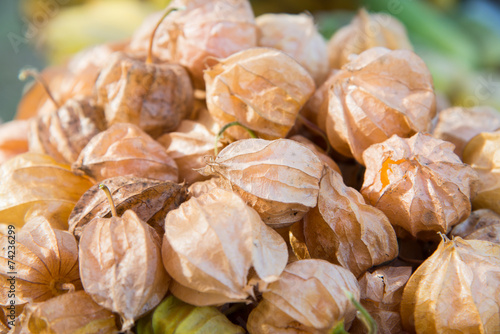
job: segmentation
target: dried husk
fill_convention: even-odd
[[[17,155],[28,151],[28,139],[27,135],[29,124],[29,122],[24,120],[13,120],[0,125],[0,165],[11,158]]]
[[[454,147],[451,143],[436,139],[427,134],[419,133],[408,139],[401,138],[395,135],[383,143],[374,145],[365,151],[363,155],[366,166],[365,179],[361,191],[366,201],[384,212],[400,237],[404,237],[406,232],[419,239],[437,239],[437,232],[446,233],[454,226],[469,216],[471,209],[470,199],[475,196],[478,180],[477,175],[471,167],[463,163],[453,151]]]
[[[374,47],[385,47],[392,50],[401,49],[413,50],[412,46],[407,35],[406,29],[402,23],[394,17],[384,13],[370,14],[362,8],[353,19],[350,24],[338,30],[330,39],[327,44],[328,50],[329,64],[330,68],[340,69],[345,64],[349,62],[349,56],[352,54],[359,54],[362,52]]]
[[[304,232],[304,221],[300,220],[289,227],[289,240],[291,248],[293,254],[297,260],[310,259],[311,256],[307,247]],[[290,263],[290,258],[289,261]]]
[[[270,141],[262,139],[247,139],[237,141],[229,145],[220,152],[214,161],[208,162],[206,167],[201,171],[203,174],[220,176],[227,180],[231,185],[232,190],[242,197],[249,205],[257,211],[265,223],[275,228],[288,226],[302,218],[309,209],[316,206],[320,180],[322,175],[323,164],[314,152],[305,146],[295,141],[287,139],[281,139]]]
[[[325,81],[319,86],[317,88],[314,93],[307,102],[300,112],[302,116],[306,117],[310,121],[317,125],[320,129],[326,132],[326,119],[328,112],[328,99],[330,88],[337,80],[336,75],[342,72],[337,70],[333,70],[329,72],[329,73]]]
[[[219,305],[229,302],[245,302],[254,295],[253,288],[256,284],[261,290],[265,285],[278,279],[287,262],[288,256],[286,243],[276,232],[264,224],[255,210],[246,205],[242,199],[232,192],[221,189],[215,189],[196,198],[192,198],[167,214],[162,249],[163,260],[165,267],[174,280],[170,291],[178,298],[195,306]],[[257,275],[250,282],[248,278],[251,267]]]
[[[500,129],[500,113],[493,108],[485,106],[470,107],[472,108],[458,107],[453,107],[440,111],[437,117],[437,122],[432,133],[434,137],[453,143],[456,146],[454,152],[461,158],[464,149],[467,143],[475,136],[483,132],[491,132]]]
[[[253,48],[240,52],[222,60],[216,65],[204,71],[204,78],[206,83],[207,101],[208,110],[217,122],[222,125],[236,121],[253,130],[261,137],[267,139],[275,139],[285,137],[294,124],[300,110],[314,92],[315,84],[309,73],[293,58],[281,51],[269,48]],[[236,139],[248,138],[248,134],[239,127],[232,127],[225,132]]]
[[[53,228],[44,217],[36,217],[27,222],[19,232],[15,230],[14,239],[8,235],[0,235],[0,247],[3,251],[0,257],[0,304],[7,307],[13,300],[16,306],[32,302],[41,302],[67,292],[83,289],[79,276],[77,242],[71,233]],[[12,272],[16,272],[15,279],[9,282],[11,278]],[[15,239],[15,245],[10,241]],[[15,246],[9,248],[9,244]],[[11,288],[14,282],[15,288]]]
[[[161,255],[161,241],[154,229],[141,220],[132,210],[126,210],[122,217],[102,218],[95,218],[84,228],[79,245],[80,273],[82,282],[85,290],[96,303],[119,314],[122,319],[121,331],[128,331],[133,325],[135,320],[158,305],[166,294],[170,282],[170,278],[163,267]]]
[[[448,332],[467,333],[496,333],[500,327],[500,271],[500,245],[486,241],[472,240],[464,240],[459,237],[450,240],[443,236],[444,240],[440,244],[437,250],[413,274],[405,287],[401,303],[401,318],[405,330],[420,333],[444,333]]]
[[[83,98],[79,99],[70,99],[60,108],[53,112],[41,115],[31,120],[30,125],[28,139],[30,152],[47,154],[54,158],[58,162],[71,164],[77,159],[81,151],[94,136],[106,128],[103,112],[100,108],[96,106],[94,101],[89,98]]]
[[[466,240],[484,240],[500,244],[500,215],[489,209],[480,209],[472,212],[470,216],[451,230],[450,235],[452,237],[458,236]]]
[[[10,223],[20,228],[30,217],[40,215],[46,217],[51,223],[58,226],[63,225],[67,226],[68,217],[75,204],[84,192],[92,186],[92,182],[82,176],[74,175],[68,165],[60,164],[48,155],[33,153],[23,153],[0,165],[0,216],[3,223]]]
[[[22,333],[43,334],[50,334],[54,333],[61,334],[113,334],[118,332],[115,322],[115,317],[112,312],[96,304],[88,294],[84,291],[65,294],[51,299],[42,303],[30,304],[26,307],[26,316],[20,325],[16,325],[16,331],[19,326]]]
[[[350,291],[359,302],[360,294],[359,286],[354,275],[346,269],[322,260],[310,259],[297,261],[287,265],[279,280],[269,285],[267,290],[262,294],[263,300],[250,314],[247,324],[247,329],[251,334],[258,333],[321,333],[328,334],[338,322],[343,320],[348,329],[356,314],[356,310],[345,294],[344,290]]]
[[[180,64],[189,70],[195,86],[200,89],[204,89],[203,72],[206,66],[214,63],[214,58],[225,58],[234,53],[257,46],[257,30],[251,5],[248,0],[175,0],[170,3],[168,7],[181,9],[169,14],[160,25],[155,35],[153,43],[153,54],[162,60],[167,60]],[[131,41],[130,49],[136,51],[147,51],[151,34],[163,13],[155,13],[146,19],[142,26],[137,30]]]
[[[144,61],[121,52],[117,52],[108,58],[108,62],[101,72],[96,82],[97,100],[99,105],[103,106],[105,115],[108,125],[124,122],[133,123],[155,138],[162,134],[173,130],[179,125],[180,121],[188,116],[193,107],[193,89],[189,76],[184,68],[177,64],[164,63],[160,64],[149,64]]]
[[[221,177],[211,177],[210,179],[203,181],[199,181],[192,184],[188,189],[188,193],[190,197],[198,197],[210,191],[215,188],[219,188],[231,191],[231,186],[228,181]]]
[[[380,47],[365,51],[344,66],[337,76],[334,84],[329,88],[328,105],[328,113],[326,117],[326,130],[330,143],[335,150],[348,157],[353,157],[363,165],[362,152],[372,144],[383,142],[394,134],[402,137],[409,137],[418,132],[430,131],[431,121],[435,114],[435,98],[432,77],[423,60],[410,50],[397,50],[393,51]]]
[[[479,174],[479,188],[477,196],[473,199],[472,204],[474,209],[488,208],[500,214],[500,148],[500,130],[492,133],[482,133],[471,139],[464,149],[463,156],[463,161],[471,166]]]
[[[206,180],[208,177],[201,174],[196,170],[205,166],[206,156],[213,156],[214,152],[215,140],[216,135],[200,123],[188,120],[183,120],[177,129],[173,132],[162,135],[157,141],[165,147],[168,155],[174,159],[178,167],[179,175],[179,180],[185,182],[189,185],[195,182]],[[224,145],[219,141],[217,145],[220,150]]]
[[[231,334],[243,334],[246,332],[240,327],[230,322],[224,314],[214,307],[197,307],[183,302],[172,295],[170,295],[157,307],[151,315],[140,320],[137,325],[137,330],[138,334],[173,334],[177,333],[194,334],[210,333]]]
[[[359,280],[361,295],[360,303],[369,313],[373,318],[377,324],[377,329],[379,334],[388,334],[403,333],[400,312],[400,305],[404,288],[412,273],[412,267],[381,267],[371,273],[366,272]],[[349,332],[353,334],[362,333],[367,333],[367,329],[359,319],[355,319],[353,324]]]
[[[313,151],[324,164],[330,168],[341,174],[340,168],[339,167],[331,157],[324,152],[321,148],[305,137],[301,135],[295,135],[289,138],[290,139],[296,141],[306,146]]]
[[[186,199],[187,195],[185,187],[171,181],[165,181],[125,176],[119,176],[105,180],[100,183],[107,186],[111,193],[116,209],[118,215],[120,216],[127,210],[131,210],[135,212],[142,221],[146,222],[155,229],[160,237],[164,234],[164,219],[169,211],[178,207]],[[100,189],[98,185],[94,185],[87,191],[82,196],[76,204],[68,220],[69,231],[79,238],[86,225],[94,218],[111,218],[111,209],[105,193]]]
[[[304,218],[304,236],[308,251],[312,258],[320,258],[342,266],[351,271],[357,278],[373,266],[387,262],[395,258],[398,253],[398,245],[395,232],[388,219],[379,209],[367,204],[359,192],[352,188],[348,187],[343,183],[341,175],[332,169],[327,168],[321,180],[317,206],[309,211]]]
[[[329,71],[327,46],[326,42],[318,31],[313,19],[312,15],[304,13],[298,14],[273,14],[269,13],[258,16],[255,20],[258,30],[258,46],[273,48],[281,50],[291,56],[309,72],[318,86],[324,81]]]
[[[0,308],[0,333],[4,334],[9,332],[9,328],[10,329],[8,324],[10,320],[7,316],[8,312],[6,313],[3,308]]]
[[[73,171],[86,174],[97,182],[113,177],[129,175],[131,176],[149,178],[167,181],[178,182],[178,169],[176,163],[167,153],[165,148],[134,124],[128,123],[117,123],[93,137],[80,153],[77,160],[72,166]]]

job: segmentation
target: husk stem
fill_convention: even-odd
[[[215,139],[214,153],[216,157],[218,153],[218,143],[220,138],[226,130],[230,127],[235,126],[239,126],[243,128],[247,131],[251,138],[258,138],[254,131],[243,125],[237,121],[226,124],[226,125],[223,126],[217,135]]]

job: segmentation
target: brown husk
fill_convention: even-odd
[[[11,158],[17,155],[28,151],[28,137],[27,135],[29,126],[29,122],[24,120],[13,120],[0,125],[0,165]]]
[[[450,235],[452,237],[458,236],[466,240],[484,240],[500,244],[500,215],[489,209],[478,209],[480,210],[473,211],[469,217],[451,230]]]

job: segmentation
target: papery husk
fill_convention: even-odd
[[[334,84],[336,80],[336,75],[341,72],[337,70],[331,70],[326,79],[322,84],[318,86],[314,93],[307,102],[300,112],[302,115],[315,124],[322,130],[326,133],[326,119],[328,112],[328,99],[330,87]]]
[[[380,47],[365,51],[344,66],[336,77],[334,84],[329,88],[328,107],[328,113],[326,117],[326,130],[330,143],[335,150],[348,157],[353,157],[363,165],[362,152],[373,144],[382,142],[395,134],[401,137],[409,137],[418,132],[430,130],[431,121],[435,114],[435,98],[432,77],[423,60],[410,50],[397,50],[393,51]]]
[[[0,125],[0,165],[6,161],[16,156],[17,155],[28,151],[28,137],[27,135],[29,126],[29,122],[24,120],[13,120]]]
[[[165,148],[134,124],[128,123],[117,123],[93,137],[80,153],[79,157],[72,166],[73,171],[86,174],[97,182],[113,177],[127,175],[176,182],[178,181],[178,169],[176,163],[167,153]]]
[[[358,191],[345,185],[340,174],[331,169],[327,168],[321,181],[317,207],[311,209],[304,219],[304,236],[308,251],[312,258],[320,258],[342,266],[351,271],[357,278],[373,266],[387,262],[395,258],[398,253],[398,245],[395,232],[388,219],[379,209],[365,203],[364,199]]]
[[[8,325],[9,320],[3,308],[0,308],[0,333],[4,334],[7,333],[8,333],[9,329],[10,329]]]
[[[278,49],[286,53],[291,56],[301,64],[311,75],[318,86],[324,81],[329,71],[327,46],[326,42],[318,31],[313,19],[312,15],[304,13],[298,14],[273,14],[269,13],[258,16],[255,20],[258,30],[258,46]]]
[[[307,247],[304,232],[304,221],[300,220],[289,227],[289,240],[292,251],[297,260],[311,259],[311,256]]]
[[[219,188],[227,190],[232,191],[230,183],[225,179],[221,177],[211,177],[210,179],[203,181],[199,181],[192,184],[188,189],[188,193],[190,197],[198,197],[204,194],[209,192],[215,188]]]
[[[118,52],[109,57],[107,65],[103,68],[95,85],[97,93],[97,100],[99,105],[103,106],[106,120],[109,125],[125,122],[131,123],[136,125],[153,137],[157,137],[164,133],[174,130],[179,124],[181,120],[188,116],[193,107],[193,89],[189,76],[184,68],[180,65],[167,63],[159,64],[147,64],[141,59],[132,57],[122,52]]]
[[[71,164],[77,159],[81,151],[94,136],[106,128],[103,112],[100,108],[96,106],[94,101],[88,98],[70,99],[60,108],[53,112],[38,116],[30,122],[29,134],[28,139],[30,152],[47,154],[54,158],[58,162]]]
[[[422,333],[443,333],[447,332],[470,333],[496,333],[500,327],[500,283],[500,245],[486,241],[472,240],[464,240],[459,237],[450,240],[443,236],[444,240],[440,244],[435,253],[424,262],[411,277],[404,290],[401,306],[401,317],[404,328],[408,331]]]
[[[0,216],[3,223],[13,223],[17,227],[21,227],[30,217],[40,215],[45,217],[52,223],[67,226],[68,217],[75,204],[81,196],[93,184],[86,177],[74,175],[68,165],[58,163],[48,155],[33,153],[23,153],[0,165]]]
[[[437,117],[437,121],[432,133],[434,137],[453,143],[456,146],[454,152],[461,158],[464,149],[467,143],[474,137],[482,132],[491,132],[500,129],[500,113],[493,108],[485,106],[470,107],[472,108],[458,107],[453,107],[440,111]]]
[[[330,39],[327,44],[328,50],[329,64],[330,68],[340,69],[344,64],[348,63],[352,54],[359,54],[364,51],[374,47],[385,47],[393,50],[400,49],[413,50],[412,46],[407,34],[405,27],[400,21],[393,16],[384,13],[370,14],[362,8],[349,24],[339,29]]]
[[[341,174],[340,168],[339,167],[333,159],[328,155],[319,147],[311,141],[305,137],[301,135],[295,135],[291,137],[288,139],[294,140],[306,146],[313,151],[324,164],[330,168]]]
[[[81,280],[85,290],[96,303],[119,314],[122,319],[121,331],[129,330],[133,325],[135,320],[158,305],[166,294],[170,282],[170,278],[163,267],[161,255],[161,241],[154,229],[141,220],[132,210],[127,210],[121,217],[103,218],[97,218],[91,221],[85,228],[81,236],[79,247],[80,269]]]
[[[142,319],[138,322],[137,329],[138,334],[154,333],[159,334],[177,333],[190,334],[214,333],[229,334],[242,334],[246,332],[240,327],[230,322],[224,314],[214,307],[198,307],[184,303],[172,295],[170,295],[159,305],[150,316]],[[147,332],[142,329],[150,325],[151,330]]]
[[[67,292],[83,289],[79,278],[78,257],[78,248],[76,240],[71,233],[53,228],[45,218],[37,217],[29,220],[20,231],[14,230],[14,234],[0,235],[0,247],[3,251],[0,257],[0,305],[9,306],[13,300],[16,306],[32,302],[41,302]],[[15,289],[10,287],[14,281]],[[8,280],[15,276],[14,280],[10,282]],[[11,240],[16,240],[13,245]],[[16,273],[13,277],[12,271]],[[14,246],[9,249],[9,245]]]
[[[265,285],[278,279],[287,262],[288,255],[286,243],[276,232],[264,224],[255,210],[246,205],[242,199],[232,192],[221,189],[215,189],[198,197],[193,197],[178,208],[169,212],[166,218],[162,250],[163,260],[165,267],[174,280],[170,291],[178,298],[195,306],[219,305],[229,302],[245,302],[254,297],[253,288],[256,284],[261,290]],[[255,270],[257,276],[250,282],[248,278],[251,267]]]
[[[100,183],[107,186],[112,196],[117,213],[120,217],[127,210],[131,210],[135,212],[142,221],[146,222],[155,229],[160,237],[164,234],[164,219],[169,211],[178,207],[187,197],[186,187],[173,182],[126,176],[119,176],[105,180]],[[111,209],[107,198],[104,192],[100,189],[98,185],[94,185],[86,192],[82,196],[75,206],[68,220],[69,231],[79,238],[86,225],[94,218],[111,218]]]
[[[236,121],[256,132],[258,136],[267,139],[275,139],[285,137],[294,124],[300,110],[314,92],[315,84],[309,73],[293,58],[281,51],[269,48],[252,48],[238,53],[221,60],[218,64],[208,69],[204,73],[206,88],[208,110],[220,125],[224,125]],[[231,127],[225,132],[232,137],[238,139],[248,138],[248,134],[240,127]]]
[[[473,211],[469,217],[458,225],[454,226],[449,235],[452,237],[458,236],[466,240],[484,240],[500,244],[500,215],[489,209],[478,209],[480,210]]]
[[[26,315],[24,320],[20,325],[22,331],[27,330],[20,333],[45,334],[51,334],[55,333],[60,334],[113,334],[118,332],[115,322],[115,317],[112,312],[96,304],[88,294],[84,291],[65,294],[51,299],[42,303],[30,304],[26,307]]]
[[[412,268],[404,266],[400,267],[386,267],[377,268],[373,273],[366,272],[359,280],[361,295],[360,303],[368,312],[373,318],[377,324],[377,329],[379,334],[390,334],[403,333],[401,318],[399,310],[404,288],[412,273]],[[349,332],[353,334],[362,333],[368,333],[367,329],[360,319],[355,319]]]
[[[213,133],[201,124],[194,121],[187,120],[183,120],[177,129],[173,132],[162,135],[157,141],[165,147],[168,155],[174,159],[178,167],[179,173],[179,180],[185,182],[189,185],[195,182],[206,180],[208,177],[201,174],[196,170],[205,166],[206,156],[213,156],[214,152],[216,134]],[[219,141],[217,145],[219,150],[224,146]]]
[[[427,134],[419,133],[406,140],[395,135],[385,142],[374,145],[365,151],[363,155],[366,166],[365,179],[361,191],[366,201],[384,212],[400,237],[404,237],[406,232],[419,239],[437,239],[437,232],[446,233],[454,226],[469,216],[471,209],[470,199],[474,197],[477,188],[478,180],[477,175],[471,167],[463,163],[453,151],[454,147],[451,143],[436,139]]]
[[[323,164],[314,152],[305,146],[292,140],[282,139],[271,141],[260,139],[247,139],[234,142],[222,150],[213,162],[208,162],[206,167],[200,172],[206,175],[218,175],[229,181],[233,191],[239,195],[253,208],[257,211],[265,223],[275,228],[288,226],[302,218],[309,209],[316,206],[319,189],[319,182],[322,176]]]
[[[214,58],[225,58],[234,53],[257,46],[257,30],[251,5],[248,0],[176,0],[169,3],[169,7],[180,9],[169,14],[160,25],[154,37],[153,44],[153,54],[162,60],[166,60],[178,63],[189,70],[195,86],[200,89],[204,89],[203,72],[207,65],[214,65]],[[147,50],[152,32],[163,13],[156,13],[148,17],[132,38],[130,45],[130,49],[137,52]]]
[[[360,294],[359,286],[354,275],[346,269],[323,260],[311,259],[298,261],[288,264],[278,281],[271,283],[263,294],[263,301],[250,314],[247,324],[247,329],[251,334],[258,333],[330,333],[331,329],[339,322],[343,320],[348,329],[356,314],[356,309],[344,293],[344,290],[350,291],[359,302]]]
[[[472,203],[474,210],[484,208],[491,209],[500,215],[500,149],[500,130],[492,133],[482,133],[471,139],[464,149],[463,156],[463,161],[471,166],[479,174],[479,188],[477,196],[473,199]]]

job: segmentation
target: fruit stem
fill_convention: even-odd
[[[99,188],[105,192],[107,198],[111,208],[112,217],[118,217],[117,214],[115,205],[109,189],[106,185],[102,184],[99,184]]]
[[[218,153],[218,143],[220,138],[225,131],[230,127],[235,126],[239,126],[243,128],[247,131],[251,138],[258,138],[254,131],[243,125],[237,121],[234,121],[223,126],[217,135],[215,139],[215,141],[214,152],[216,157]]]
[[[150,37],[146,62],[146,64],[150,64],[153,63],[152,51],[153,45],[154,37],[160,25],[166,17],[167,16],[172,12],[178,10],[183,10],[186,8],[184,7],[169,7],[171,8],[167,8],[165,12],[157,23]]]
[[[26,68],[20,71],[18,78],[22,81],[26,80],[28,77],[32,77],[42,86],[49,98],[54,104],[57,108],[60,108],[61,106],[56,100],[52,94],[50,89],[47,83],[40,74],[39,71],[34,68]]]
[[[357,316],[362,322],[368,330],[368,334],[373,334],[377,333],[377,324],[367,310],[355,299],[353,294],[350,292],[344,289],[344,293],[348,298],[354,305],[358,311]]]
[[[316,134],[322,137],[326,144],[327,145],[326,152],[327,155],[330,155],[332,149],[329,141],[326,134],[315,124],[307,119],[307,118],[300,114],[299,114],[297,118],[303,125]]]

